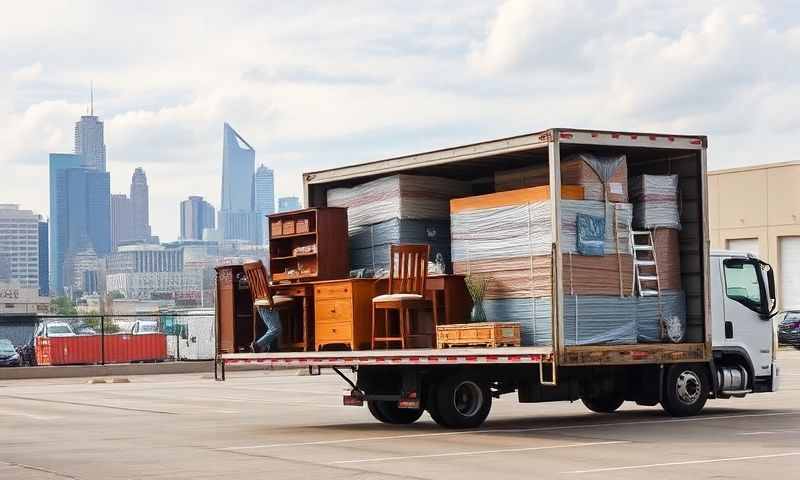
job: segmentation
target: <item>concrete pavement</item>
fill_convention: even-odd
[[[784,378],[780,393],[753,395],[743,399],[709,401],[703,416],[679,420],[665,415],[660,408],[625,404],[617,414],[602,415],[591,413],[579,403],[518,404],[513,394],[496,401],[488,421],[481,430],[449,431],[437,427],[427,415],[412,426],[389,426],[376,423],[365,408],[345,407],[340,404],[344,384],[337,376],[298,376],[279,371],[231,373],[227,382],[219,383],[196,374],[130,377],[132,383],[91,385],[80,379],[17,380],[0,382],[0,479],[209,479],[213,478],[270,479],[346,478],[485,479],[525,478],[636,479],[789,478],[800,468],[800,352],[782,351],[779,356]]]

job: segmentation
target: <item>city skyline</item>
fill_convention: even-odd
[[[223,126],[223,145],[221,187],[221,204],[218,213],[218,228],[221,232],[221,238],[225,240],[241,240],[255,243],[259,242],[260,232],[255,201],[255,149],[226,121]]]

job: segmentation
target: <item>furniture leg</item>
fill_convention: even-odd
[[[372,322],[371,333],[372,331],[371,338],[371,350],[375,350],[376,325],[376,308],[374,304],[372,306]]]
[[[302,339],[304,351],[308,351],[310,346],[309,344],[308,325],[308,309],[309,311],[308,302],[308,298],[305,294],[302,298],[302,319],[303,339]]]
[[[409,309],[397,309],[400,317],[400,337],[401,349],[405,349],[405,344],[407,327],[410,327],[410,325],[407,325],[409,318]]]

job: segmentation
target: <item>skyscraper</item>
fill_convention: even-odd
[[[182,201],[180,205],[180,236],[182,240],[201,240],[204,228],[215,229],[215,209],[211,204],[203,200],[203,196],[189,196],[187,200]]]
[[[89,115],[85,115],[75,124],[74,149],[75,153],[81,157],[81,166],[92,169],[106,172],[106,147],[104,141],[104,125],[93,113],[93,92],[90,104],[90,110]]]
[[[48,222],[39,215],[38,230],[38,277],[39,295],[44,297],[49,296],[49,262],[48,229]]]
[[[259,242],[261,244],[266,244],[268,239],[266,235],[266,221],[265,217],[275,212],[274,172],[262,164],[256,171],[254,180],[255,188],[255,210],[257,214],[256,218]]]
[[[0,204],[0,254],[3,258],[6,266],[9,279],[18,282],[21,288],[39,288],[39,216],[28,210],[21,210],[17,204]]]
[[[63,284],[63,267],[65,258],[67,235],[66,227],[69,221],[65,218],[66,212],[66,192],[64,182],[65,170],[80,167],[81,159],[78,154],[70,154],[50,153],[49,158],[49,180],[50,256],[49,281],[51,289],[59,293]],[[61,189],[57,188],[61,184]]]
[[[132,176],[130,191],[130,199],[132,214],[133,236],[136,240],[147,243],[151,242],[151,228],[149,224],[149,192],[146,175],[141,167],[137,167]]]
[[[53,249],[53,261],[51,271],[53,282],[53,290],[62,294],[65,285],[69,287],[73,272],[65,271],[64,264],[75,264],[70,257],[90,250],[100,257],[109,253],[111,249],[111,223],[110,178],[108,173],[86,168],[70,168],[56,171],[55,199],[55,210],[51,215],[57,244]]]
[[[112,250],[116,251],[117,247],[123,244],[134,240],[133,217],[131,201],[126,194],[111,194],[111,216],[112,228],[111,232],[112,244]]]
[[[228,124],[224,123],[223,152],[222,202],[219,214],[219,224],[224,240],[244,240],[256,243],[260,242],[255,206],[254,180],[255,158],[255,150]]]
[[[278,212],[284,212],[301,209],[301,205],[300,201],[298,197],[290,196],[292,197],[282,197],[278,199]]]

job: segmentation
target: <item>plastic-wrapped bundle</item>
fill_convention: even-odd
[[[596,201],[561,200],[561,227],[562,252],[578,253],[576,234],[578,214],[605,218],[605,230],[604,251],[606,255],[618,253],[617,246],[619,244],[619,253],[631,254],[629,235],[631,228],[633,206],[631,204],[623,203],[608,203]]]
[[[681,230],[680,218],[678,208],[678,188],[679,180],[677,175],[641,175],[631,180],[631,194],[634,205],[634,223],[637,228],[648,229],[661,227]]]
[[[636,328],[636,309],[638,297],[588,296],[578,296],[564,295],[564,315],[565,345],[620,344],[635,344],[637,339]]]
[[[452,256],[454,261],[469,261],[492,258],[543,255],[550,253],[552,243],[550,213],[550,201],[451,213]],[[576,220],[578,213],[605,217],[606,234],[604,244],[605,254],[616,254],[618,243],[620,253],[630,253],[629,237],[632,209],[631,204],[617,204],[594,201],[570,200],[561,200],[562,229],[562,253],[577,253],[576,236]],[[613,223],[616,215],[616,229]],[[614,238],[619,233],[619,239]]]
[[[452,256],[454,261],[468,261],[485,259],[549,254],[551,249],[550,201],[466,211],[451,214],[451,222]]]
[[[584,187],[584,198],[588,200],[606,200],[612,202],[628,202],[628,194],[627,163],[625,155],[606,157],[602,157],[589,154],[575,154],[563,159],[561,163],[561,185],[579,185]],[[548,166],[544,164],[535,166],[497,172],[495,176],[495,190],[500,191],[514,190],[520,188],[540,186],[549,184]],[[605,196],[603,189],[605,184]]]
[[[679,231],[669,228],[657,228],[652,232],[660,286],[661,290],[680,290],[682,284],[681,280],[680,249]],[[651,266],[640,266],[641,273],[645,275],[655,275],[656,271],[655,267]]]
[[[538,298],[524,298],[504,299],[484,300],[483,305],[487,320],[499,322],[516,322],[520,323],[521,342],[523,346],[545,346],[552,345],[552,317],[551,300],[548,296]]]
[[[550,296],[552,291],[552,268],[551,255],[539,255],[528,257],[506,257],[453,263],[453,273],[481,275],[488,279],[485,299],[506,298],[539,297]],[[575,295],[618,295],[630,296],[633,292],[633,272],[632,255],[583,256],[574,254],[563,254],[563,280],[564,292]]]
[[[470,183],[437,177],[404,175],[394,175],[369,182],[350,188],[340,188],[332,189],[327,192],[327,205],[333,207],[348,207],[348,224],[350,228],[378,223],[394,218],[405,219],[446,219],[449,215],[449,199],[456,197],[465,196],[471,193]]]
[[[374,270],[380,268],[387,269],[389,264],[389,249],[391,244],[429,244],[431,248],[430,261],[436,261],[438,256],[446,267],[450,265],[450,233],[449,220],[409,220],[393,219],[373,225],[361,226],[351,230],[349,236],[350,259],[351,269],[370,268]]]
[[[641,342],[673,342],[677,343],[683,341],[686,330],[686,302],[684,292],[680,290],[662,290],[661,296],[636,297],[637,338]]]

